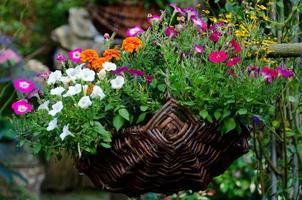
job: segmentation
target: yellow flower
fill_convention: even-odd
[[[252,20],[256,20],[258,18],[254,15],[250,15],[250,19]]]
[[[210,14],[210,11],[208,10],[204,10],[205,15],[206,14]]]
[[[263,19],[266,21],[270,20],[269,19],[269,17],[265,15],[264,17],[263,15]]]
[[[265,6],[261,5],[257,5],[258,8],[262,10],[267,10],[267,8]]]
[[[211,17],[210,20],[215,23],[218,21],[216,17]]]
[[[229,19],[233,18],[232,17],[232,13],[228,13],[227,15],[226,13],[226,18]]]

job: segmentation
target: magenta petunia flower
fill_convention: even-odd
[[[293,76],[294,74],[292,70],[293,69],[287,69],[281,66],[278,66],[276,69],[280,75],[281,75],[285,78],[287,79]]]
[[[235,65],[242,60],[241,59],[238,55],[237,57],[235,57],[231,59],[229,61],[228,60],[226,65],[230,67]]]
[[[232,39],[230,43],[230,45],[233,49],[234,51],[238,53],[241,52],[241,47],[239,43],[234,39]]]
[[[170,6],[174,8],[174,12],[173,10],[174,13],[179,13],[183,15],[185,14],[183,10],[176,5],[176,3],[170,3]]]
[[[120,74],[128,70],[128,66],[124,66],[122,67],[115,69],[117,70],[112,70],[111,73],[114,74]]]
[[[218,29],[223,27],[224,26],[224,22],[218,22],[210,26],[210,30],[215,31],[219,30]]]
[[[16,114],[19,115],[23,115],[29,112],[33,109],[33,106],[32,105],[28,103],[26,99],[22,99],[18,101],[13,103],[11,107]]]
[[[216,31],[212,33],[209,37],[209,39],[213,41],[214,42],[218,42],[220,38],[221,34],[220,32],[216,32]]]
[[[134,37],[142,33],[144,33],[144,31],[140,26],[136,26],[132,28],[130,28],[128,29],[126,34],[128,38],[129,37]]]
[[[177,36],[178,34],[178,33],[174,27],[172,26],[170,26],[166,28],[165,32],[166,36],[171,37],[169,38],[173,38]]]
[[[204,50],[203,46],[199,45],[194,45],[194,51],[200,54],[201,54],[205,51]]]
[[[17,79],[19,80],[15,80],[14,79],[13,84],[15,88],[16,89],[21,92],[23,93],[27,93],[33,90],[35,86],[35,85],[32,81],[23,79]]]
[[[248,73],[250,77],[252,77],[257,78],[259,75],[259,68],[257,66],[253,65],[252,65],[248,67]]]
[[[60,62],[64,62],[66,59],[63,54],[57,54],[56,56],[56,60]]]
[[[215,51],[217,52],[213,51],[215,52],[211,52],[209,56],[209,60],[214,63],[218,63],[226,61],[228,58],[228,53],[224,51]]]
[[[128,72],[133,76],[144,76],[145,73],[143,71],[135,69],[129,69]]]
[[[8,61],[9,60],[16,61],[14,62],[19,63],[21,60],[21,58],[17,53],[10,49],[8,49],[0,51],[0,64],[2,64]]]
[[[69,52],[68,54],[69,58],[72,62],[76,62],[77,63],[81,61],[80,57],[81,51],[82,53],[82,49],[80,48],[76,48],[78,49],[75,49]]]
[[[148,22],[151,23],[158,21],[161,21],[161,16],[157,15],[148,14],[147,19]]]
[[[191,7],[184,9],[184,12],[188,15],[188,19],[191,19],[192,16],[198,16],[198,11],[195,9]]]
[[[191,18],[192,24],[193,22],[193,25],[198,26],[203,30],[201,31],[205,31],[207,30],[207,26],[206,22],[202,19],[195,16],[192,16]]]
[[[272,83],[273,79],[277,78],[278,77],[278,73],[277,70],[269,68],[270,67],[264,66],[261,70],[260,72],[261,74],[265,79],[268,83]]]
[[[152,75],[147,75],[146,80],[147,83],[150,84],[151,84],[154,78],[154,76]]]

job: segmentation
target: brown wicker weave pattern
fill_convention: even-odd
[[[145,126],[141,126],[128,128],[119,133],[115,134],[113,138],[112,148],[108,150],[101,149],[98,155],[77,162],[77,166],[79,170],[89,176],[93,183],[100,188],[113,192],[125,193],[129,196],[136,196],[146,192],[156,192],[168,194],[190,189],[194,191],[205,190],[212,178],[224,172],[227,167],[236,159],[248,151],[247,134],[240,135],[235,132],[231,132],[222,136],[217,130],[217,124],[199,123],[190,112],[176,104],[175,100],[171,99],[162,107]]]

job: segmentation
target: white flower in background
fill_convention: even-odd
[[[57,113],[61,112],[62,108],[63,110],[63,105],[62,101],[57,102],[56,104],[52,105],[52,110],[49,111],[49,113],[51,116],[55,116]]]
[[[49,122],[47,129],[47,131],[51,131],[55,129],[56,127],[57,129],[57,118],[54,118],[53,120]]]
[[[117,67],[116,64],[115,64],[111,62],[104,62],[106,63],[102,63],[104,64],[102,65],[105,70],[108,71],[116,70]]]
[[[62,76],[60,79],[60,80],[65,86],[69,84],[72,80],[68,77],[66,76]]]
[[[57,80],[58,82],[62,76],[62,75],[61,71],[57,70],[54,72],[50,73],[50,74],[47,81],[48,85],[54,84]]]
[[[92,70],[86,68],[82,70],[81,73],[81,78],[83,81],[87,81],[90,82],[94,81],[95,77],[95,72]]]
[[[125,81],[123,76],[118,76],[114,79],[110,80],[111,86],[113,89],[118,89],[122,88],[123,85]]]
[[[76,86],[71,86],[69,87],[67,92],[62,96],[65,97],[73,96],[80,93],[82,89],[82,86],[79,84],[74,85]]]
[[[99,98],[101,100],[106,96],[103,91],[101,87],[97,86],[95,86],[94,85],[93,90],[90,96],[94,99],[95,98]]]
[[[50,90],[50,94],[53,95],[61,96],[62,94],[65,90],[64,88],[60,86],[61,87],[57,87],[55,88]]]
[[[74,81],[80,78],[82,70],[82,68],[84,64],[83,64],[76,66],[76,68],[68,68],[66,71],[66,73],[71,80]]]
[[[69,135],[74,136],[69,130],[69,124],[68,124],[63,127],[63,131],[60,135],[60,137],[62,140],[63,141],[67,135],[68,137]]]
[[[40,110],[47,110],[48,111],[49,110],[48,106],[49,104],[49,100],[45,101],[44,103],[40,104],[37,110],[39,111]]]
[[[97,74],[97,75],[100,80],[104,80],[106,76],[106,71],[107,70],[104,69],[100,70]]]
[[[92,106],[92,103],[89,97],[90,96],[86,96],[82,97],[78,103],[78,106],[81,108],[85,109],[89,107],[91,104]]]

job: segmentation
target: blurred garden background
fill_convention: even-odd
[[[47,155],[40,155],[34,156],[31,149],[24,147],[18,149],[14,132],[10,131],[10,123],[12,112],[10,106],[17,94],[13,91],[12,80],[18,77],[30,78],[58,68],[55,58],[56,53],[65,53],[75,48],[93,48],[100,52],[104,49],[104,34],[116,32],[115,44],[119,44],[127,29],[142,23],[146,29],[148,25],[146,20],[149,13],[160,14],[159,10],[168,8],[172,1],[166,0],[27,0],[0,0],[0,199],[37,199],[48,200],[71,199],[75,200],[114,199],[118,200],[127,199],[127,196],[105,193],[95,188],[88,178],[78,173],[74,166],[74,159],[67,154],[60,155],[61,159]],[[282,91],[282,95],[276,106],[271,108],[271,112],[266,114],[274,118],[271,124],[261,124],[261,117],[257,118],[255,123],[262,128],[255,128],[250,139],[251,148],[248,154],[235,161],[232,165],[223,175],[216,177],[207,190],[196,193],[186,191],[167,197],[157,194],[149,193],[144,195],[143,199],[184,199],[188,200],[207,199],[215,200],[222,199],[246,200],[251,199],[302,199],[302,107],[301,100],[302,84],[301,63],[302,49],[299,45],[294,54],[279,56],[273,60],[264,56],[259,58],[268,63],[278,61],[295,71],[295,77],[287,83],[287,89]],[[247,38],[245,45],[262,45],[267,52],[270,45],[278,43],[300,43],[302,38],[302,2],[297,0],[173,0],[181,7],[195,7],[199,9],[213,22],[222,21],[233,24],[242,23],[236,36]],[[34,152],[40,152],[37,146]],[[270,37],[264,38],[264,33]],[[256,47],[255,52],[261,52]]]

